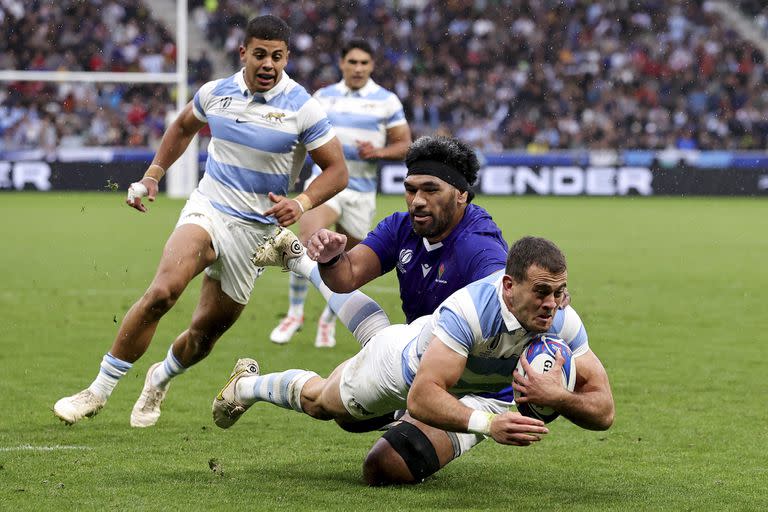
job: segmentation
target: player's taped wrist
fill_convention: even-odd
[[[473,410],[468,422],[467,431],[470,433],[486,435],[486,436],[490,435],[490,429],[492,421],[498,415],[490,412],[478,410]]]
[[[146,197],[148,194],[148,190],[144,184],[140,182],[135,182],[130,185],[127,192],[127,200],[130,202],[134,202],[138,198]]]
[[[157,184],[163,178],[166,173],[165,169],[160,166],[156,164],[151,164],[145,173],[143,178],[148,178],[154,180]]]
[[[311,200],[306,194],[302,193],[293,199],[298,204],[302,214],[311,209],[312,209],[313,205]]]

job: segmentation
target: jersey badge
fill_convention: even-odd
[[[282,124],[283,120],[286,116],[286,114],[282,112],[269,112],[262,116],[265,120],[273,124]]]
[[[437,277],[435,281],[436,282],[443,284],[447,284],[447,281],[442,279],[443,275],[445,271],[445,264],[441,263],[438,268],[438,273]]]
[[[399,256],[399,260],[397,264],[398,271],[402,273],[406,272],[405,266],[412,260],[413,255],[413,251],[410,249],[401,249]]]

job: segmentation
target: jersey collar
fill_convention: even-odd
[[[355,96],[364,97],[368,95],[378,88],[378,84],[376,84],[370,77],[364,86],[357,90],[353,90],[346,85],[343,79],[339,82],[338,82],[337,86],[341,93],[345,96]]]
[[[508,308],[504,300],[503,293],[503,276],[505,275],[503,270],[499,270],[499,275],[495,284],[497,291],[497,295],[500,305],[500,309],[501,315],[506,327],[507,332],[513,332],[523,327]]]
[[[242,68],[235,76],[235,81],[242,93],[245,97],[259,102],[266,103],[275,97],[284,92],[288,85],[291,77],[283,70],[280,81],[270,90],[262,93],[261,92],[251,93],[245,82],[244,77],[245,68]]]

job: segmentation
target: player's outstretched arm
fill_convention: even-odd
[[[310,257],[319,262],[318,268],[323,282],[333,291],[337,293],[351,293],[381,275],[381,263],[378,256],[371,248],[364,244],[358,244],[347,252],[343,252],[346,237],[340,238],[340,234],[325,230],[312,235],[307,244]]]
[[[150,201],[154,201],[158,191],[159,183],[166,171],[184,152],[195,135],[206,123],[202,122],[194,115],[191,101],[185,107],[175,120],[171,124],[163,135],[160,145],[152,163],[148,168],[141,180],[130,185],[127,192],[126,203],[140,212],[146,212],[147,208],[142,202],[142,197],[147,197]]]
[[[570,392],[564,388],[558,378],[565,359],[558,352],[554,367],[548,372],[541,374],[533,370],[524,359],[522,364],[527,376],[521,377],[517,372],[513,372],[513,388],[524,395],[517,400],[521,403],[529,402],[544,406],[552,407],[575,424],[588,430],[607,430],[614,423],[615,407],[607,374],[601,362],[593,352],[590,350],[575,358],[576,380],[574,391]]]
[[[423,357],[412,386],[408,395],[408,412],[415,418],[434,427],[449,431],[478,433],[490,436],[499,443],[521,446],[526,446],[538,441],[549,431],[542,421],[511,412],[497,415],[484,411],[474,410],[467,407],[447,391],[452,386],[458,381],[466,365],[466,358],[452,350],[435,337],[431,342]]]

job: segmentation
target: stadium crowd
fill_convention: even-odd
[[[768,77],[763,56],[707,9],[703,0],[664,2],[660,0],[611,1],[561,0],[382,0],[287,2],[268,8],[266,4],[231,0],[191,0],[195,18],[207,26],[208,41],[232,54],[232,69],[239,67],[237,52],[245,22],[252,15],[269,11],[287,20],[294,30],[288,74],[312,92],[339,79],[336,64],[341,43],[357,36],[372,42],[378,55],[374,79],[400,96],[415,135],[445,133],[457,136],[485,151],[619,148],[764,149],[768,143],[768,92],[763,85]],[[173,65],[174,45],[165,31],[151,20],[139,0],[107,0],[85,3],[68,0],[56,5],[38,1],[1,0],[3,12],[0,27],[12,36],[1,42],[3,69],[136,69],[156,70]],[[25,143],[25,118],[50,119],[61,137],[83,144],[153,145],[162,131],[166,109],[172,108],[168,86],[90,86],[86,84],[15,84],[0,95],[3,110],[0,116],[6,146]],[[193,63],[193,86],[209,78],[210,63]]]

